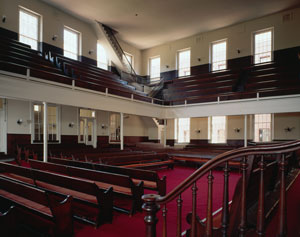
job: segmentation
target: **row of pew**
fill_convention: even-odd
[[[276,96],[280,95],[297,94],[300,92],[300,86],[299,69],[294,65],[284,66],[273,63],[263,64],[255,65],[237,70],[226,70],[217,72],[205,73],[180,78],[176,78],[170,81],[166,81],[162,93],[163,97],[167,104],[171,105],[188,104],[206,102],[212,102],[239,99],[256,98],[258,92],[260,97]]]

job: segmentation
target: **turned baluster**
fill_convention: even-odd
[[[166,237],[167,235],[167,211],[166,204],[165,204],[162,210],[163,222],[163,237]]]
[[[228,205],[229,197],[229,193],[228,189],[229,185],[228,179],[229,181],[229,175],[228,162],[226,162],[224,170],[224,182],[223,199],[222,217],[222,236],[225,237],[227,236],[227,231],[229,219],[229,210]]]
[[[177,200],[177,232],[176,236],[179,237],[181,237],[182,225],[182,204],[183,200],[181,198],[181,194],[180,194],[178,199]]]
[[[287,216],[286,209],[286,187],[285,174],[286,164],[285,155],[282,155],[282,156],[279,163],[279,169],[280,175],[279,173],[280,181],[280,190],[279,209],[279,219],[278,232],[277,236],[281,237],[287,235],[287,231],[286,214]]]
[[[158,200],[159,195],[152,194],[148,194],[142,196],[143,201],[145,202],[142,207],[145,213],[144,221],[146,225],[146,237],[156,237],[156,225],[158,221],[157,216],[156,218],[156,213],[159,211],[160,207],[156,202],[157,198]]]
[[[258,236],[264,236],[265,234],[264,226],[265,220],[265,201],[264,192],[265,194],[264,188],[265,190],[264,183],[264,172],[266,164],[265,164],[263,155],[262,154],[260,162],[258,164],[260,172],[259,194],[258,202],[257,221],[256,232]]]
[[[213,227],[212,222],[212,206],[213,188],[213,180],[214,178],[212,174],[212,170],[210,170],[207,179],[208,177],[208,192],[207,209],[207,213],[206,230],[206,236],[208,237],[212,236]]]
[[[246,205],[246,193],[247,177],[246,179],[247,168],[248,166],[246,157],[245,156],[242,160],[241,166],[242,174],[242,184],[241,203],[241,220],[239,228],[240,234],[241,237],[245,236],[247,224],[247,220]]]
[[[192,222],[191,227],[191,237],[195,237],[196,235],[196,210],[197,204],[196,206],[197,200],[197,191],[198,189],[195,181],[192,188],[192,219],[191,224]]]

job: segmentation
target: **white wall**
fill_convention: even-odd
[[[31,122],[30,113],[30,103],[27,101],[20,101],[8,99],[7,102],[7,121],[8,119],[7,128],[7,133],[12,134],[30,134],[30,126]],[[23,123],[21,125],[17,124],[17,119],[22,119]]]
[[[201,65],[209,63],[209,47],[211,42],[223,39],[227,39],[228,47],[227,57],[230,59],[252,55],[251,49],[252,33],[259,30],[274,27],[274,49],[278,50],[286,48],[295,47],[300,45],[300,31],[298,30],[300,23],[300,7],[292,10],[275,14],[235,25],[209,32],[203,33],[154,47],[142,51],[142,75],[148,75],[148,66],[149,58],[160,55],[161,59],[161,72],[176,70],[176,54],[179,49],[191,48],[191,66]],[[288,22],[282,22],[282,16],[287,13],[293,13],[293,20]],[[237,49],[240,49],[240,54],[237,53]],[[170,68],[165,68],[167,64]],[[198,60],[200,58],[200,63]]]
[[[76,107],[68,106],[61,106],[61,134],[64,135],[78,135],[77,125],[78,123],[78,110]],[[74,123],[74,126],[72,127],[69,126],[70,123]]]

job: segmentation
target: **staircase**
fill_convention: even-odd
[[[137,75],[131,64],[125,54],[116,37],[115,38],[116,31],[105,25],[98,22],[99,24],[102,28],[105,34],[105,35],[119,59],[122,63],[123,66],[122,71],[120,68],[116,67],[122,79],[134,84],[135,87],[139,90],[143,91],[143,86],[139,85],[143,82],[143,78]]]

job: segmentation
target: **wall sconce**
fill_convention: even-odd
[[[5,23],[6,21],[6,16],[4,14],[2,17],[2,22]]]
[[[105,124],[101,124],[101,128],[104,129],[108,128],[107,127]]]
[[[70,128],[73,128],[74,126],[74,122],[70,122],[69,125]]]
[[[24,122],[23,121],[22,119],[18,119],[17,122],[18,125],[20,125]]]
[[[94,50],[89,50],[88,53],[89,55],[93,54]]]
[[[241,53],[240,49],[237,49],[237,53],[240,54]]]
[[[199,134],[201,131],[202,130],[196,130],[195,132]]]
[[[169,68],[169,65],[166,65],[166,68]]]
[[[59,35],[53,35],[52,40],[55,41],[57,40],[58,36]]]
[[[285,130],[285,132],[292,132],[293,129],[295,129],[295,127],[287,127],[283,130]]]
[[[233,130],[237,133],[239,133],[241,130],[241,128],[236,128]]]

